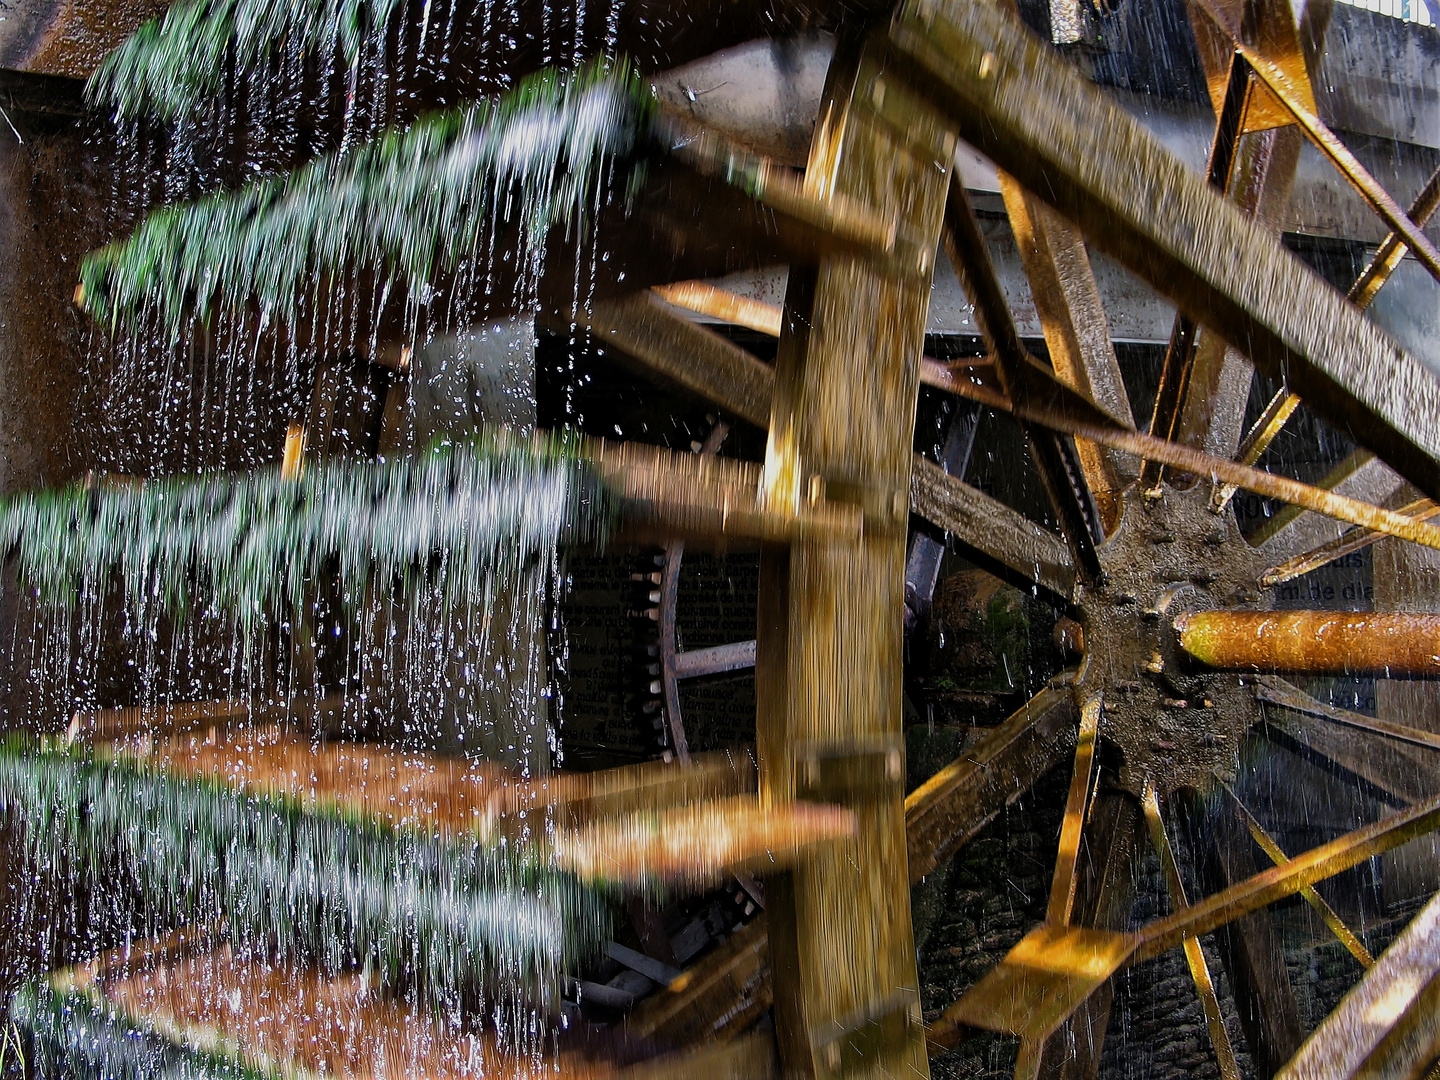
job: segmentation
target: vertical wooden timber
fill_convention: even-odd
[[[857,543],[802,542],[762,553],[757,665],[757,701],[762,793],[775,801],[808,794],[852,805],[859,817],[858,837],[767,884],[778,1041],[786,1076],[928,1077],[910,913],[902,782],[901,700],[904,569],[914,416],[933,255],[920,265],[900,266],[838,256],[791,270],[778,362],[762,493],[775,506],[795,506],[817,496],[862,503],[867,514],[866,535]],[[841,47],[832,68],[804,182],[815,195],[856,200],[897,223],[920,252],[935,252],[955,142],[934,112],[888,78],[877,41]]]

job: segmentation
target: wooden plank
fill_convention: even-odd
[[[721,883],[734,869],[773,873],[823,857],[834,846],[848,847],[856,834],[856,815],[849,809],[792,800],[782,801],[743,795],[600,819],[554,835],[549,842],[553,863],[588,881],[614,882],[635,886],[664,881],[689,886],[709,886]]]
[[[1008,174],[1000,173],[1001,190],[1045,338],[1048,354],[1058,377],[1122,421],[1133,427],[1133,415],[1110,337],[1109,327],[1080,231],[1024,189]],[[1087,481],[1108,533],[1119,524],[1121,479],[1135,476],[1134,462],[1086,440],[1077,440],[1077,449]]]
[[[901,732],[903,572],[914,416],[929,290],[929,272],[903,276],[868,262],[836,254],[811,267],[792,267],[779,355],[762,492],[770,505],[796,506],[818,486],[831,495],[899,507],[888,528],[868,530],[861,542],[763,548],[757,643],[757,723],[762,795],[779,801],[793,797],[807,750],[820,746],[859,765]],[[849,787],[858,825],[856,844],[820,856],[766,884],[778,1040],[783,1070],[795,1076],[882,1075],[928,1076],[908,894],[902,788],[888,776],[872,787]],[[870,206],[881,216],[900,212],[931,252],[938,238],[954,142],[943,123],[893,99],[877,42],[860,47],[842,46],[833,66],[806,173],[806,186]]]
[[[367,972],[330,973],[246,952],[212,931],[191,929],[150,944],[116,950],[93,963],[54,974],[49,983],[56,993],[82,999],[159,1041],[174,1042],[266,1076],[295,1080],[322,1075],[344,1080],[370,1080],[401,1075],[456,1080],[478,1075],[518,1079],[535,1075],[533,1058],[502,1048],[493,1036],[464,1025],[441,1023],[423,1007],[376,993]],[[765,1080],[776,1075],[774,1038],[763,1032],[721,1045],[710,1044],[620,1068],[567,1051],[546,1061],[546,1073],[557,1077],[612,1078],[619,1080]],[[117,1030],[116,1037],[134,1041],[135,1035]]]
[[[1014,14],[987,0],[906,0],[891,22],[891,39],[906,59],[895,67],[934,97],[964,137],[1032,191],[1042,191],[1055,208],[1078,223],[1089,239],[1174,300],[1187,315],[1211,328],[1273,378],[1287,379],[1315,410],[1338,427],[1364,433],[1369,446],[1428,495],[1440,497],[1440,430],[1432,421],[1440,411],[1440,382],[1295,258],[1160,146],[1151,134],[1028,32]]]
[[[1053,389],[1069,388],[1029,356],[1019,337],[982,232],[962,183],[952,176],[945,213],[943,235],[946,252],[974,304],[974,316],[995,358],[994,370],[1005,393],[1018,405],[1038,405],[1055,397]],[[1095,545],[1103,539],[1103,527],[1078,461],[1074,443],[1061,434],[1026,422],[1030,417],[1020,416],[1032,462],[1041,478],[1079,573],[1088,581],[1100,576],[1101,569]],[[1087,411],[1087,416],[1104,424],[1119,423],[1094,405],[1089,398],[1071,391],[1068,397]]]
[[[913,883],[933,872],[956,850],[973,837],[1009,803],[1030,789],[1041,776],[1063,761],[1075,747],[1074,711],[1069,687],[1051,688],[1043,690],[973,747],[910,794],[904,805],[908,845],[909,879]]]

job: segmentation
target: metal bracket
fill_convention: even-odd
[[[795,751],[796,777],[796,798],[843,805],[898,799],[903,796],[904,767],[905,757],[903,743],[899,734],[857,740],[835,741],[813,740],[797,744]]]

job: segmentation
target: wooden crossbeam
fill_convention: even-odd
[[[876,498],[899,509],[890,531],[868,531],[859,545],[800,543],[762,548],[757,641],[757,735],[763,795],[780,802],[818,785],[857,814],[856,846],[828,851],[766,884],[777,1033],[783,1071],[794,1076],[881,1075],[929,1076],[905,868],[901,715],[903,574],[914,418],[933,259],[955,144],[940,118],[891,94],[881,39],[873,38],[853,50],[841,49],[830,75],[805,175],[806,188],[837,201],[862,201],[882,217],[903,214],[927,263],[885,263],[834,254],[810,266],[792,266],[777,360],[762,488],[767,505],[794,506],[818,488],[863,504]]]
[[[906,824],[910,881],[914,883],[936,870],[946,859],[978,833],[1004,806],[1029,790],[1038,779],[1069,756],[1076,742],[1075,715],[1069,687],[1046,688],[986,735],[977,744],[906,797]]]
[[[668,310],[656,296],[647,292],[619,301],[599,303],[575,316],[603,343],[618,349],[657,373],[758,426],[768,427],[775,370],[729,340]],[[1070,597],[1076,580],[1070,555],[1063,540],[993,498],[951,476],[918,453],[911,458],[910,509],[947,532],[989,566],[1001,569],[1008,576],[1041,585],[1059,596]],[[937,363],[922,367],[922,380],[950,389],[964,381]]]
[[[1343,429],[1365,432],[1369,445],[1425,493],[1440,497],[1440,432],[1431,421],[1440,411],[1440,382],[1289,253],[1160,146],[1149,132],[1033,37],[1013,13],[988,0],[907,0],[891,19],[890,40],[903,57],[893,68],[938,103],[961,135],[1032,191],[1043,192],[1056,209],[1078,223],[1089,239],[1176,302],[1182,311],[1249,355],[1256,365],[1276,379],[1286,379],[1323,416]]]
[[[1440,897],[1433,898],[1301,1046],[1293,1058],[1277,1075],[1275,1080],[1370,1080],[1425,1077],[1440,1054]]]

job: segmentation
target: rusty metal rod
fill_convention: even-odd
[[[1256,671],[1285,671],[1319,675],[1363,672],[1386,676],[1440,676],[1440,615],[1397,613],[1302,611],[1265,612],[1221,610],[1188,613],[1174,620],[1181,646],[1195,658],[1215,668]]]

